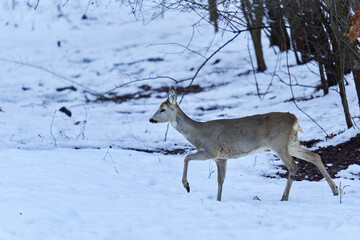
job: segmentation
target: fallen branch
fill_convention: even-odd
[[[35,64],[19,61],[2,58],[0,58],[0,61],[6,62],[23,66],[26,66],[32,68],[37,69],[50,74],[58,78],[71,83],[80,87],[87,91],[89,93],[96,96],[101,96],[101,94],[97,92],[82,84],[78,83],[75,81],[69,78],[59,74],[53,71],[41,66]]]
[[[178,80],[177,80],[174,78],[167,76],[158,76],[156,77],[152,77],[140,79],[132,80],[116,86],[112,89],[107,91],[100,95],[100,96],[104,96],[114,91],[127,85],[129,85],[133,83],[145,81],[160,79],[167,79],[171,80],[177,84],[183,82],[191,80],[193,78],[189,78]]]
[[[156,44],[149,44],[148,47],[155,46],[168,45],[172,45],[179,46],[185,49],[181,52],[178,52],[181,54],[183,54],[187,49],[190,53],[191,52],[198,55],[203,58],[206,59],[206,57],[202,54],[196,51],[191,49],[187,46],[177,43],[160,43]],[[179,54],[178,53],[177,51],[175,54]]]

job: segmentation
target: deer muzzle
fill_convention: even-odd
[[[157,123],[157,121],[152,118],[151,118],[148,120],[152,123]]]

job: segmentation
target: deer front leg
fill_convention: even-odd
[[[227,159],[216,159],[217,169],[217,173],[218,173],[217,177],[218,185],[218,189],[217,200],[221,202],[222,188],[225,177],[226,171]]]
[[[211,159],[211,156],[203,150],[198,150],[196,153],[190,154],[185,157],[184,162],[184,167],[183,171],[182,182],[187,192],[190,192],[190,189],[189,184],[187,180],[187,176],[188,166],[190,160],[206,160]]]

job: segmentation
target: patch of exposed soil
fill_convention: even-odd
[[[329,173],[332,178],[335,178],[335,176],[339,171],[347,169],[349,165],[356,164],[360,165],[360,133],[355,136],[348,141],[335,146],[321,147],[313,152],[320,155],[323,162]],[[294,158],[297,163],[298,169],[295,180],[300,181],[302,180],[317,181],[321,180],[323,177],[318,169],[312,164],[305,161]],[[287,178],[287,171],[286,167],[282,165],[282,169],[286,171],[285,173],[276,172],[280,177]],[[354,176],[354,178],[360,178],[360,176]]]
[[[118,103],[120,103],[135,99],[146,98],[150,98],[153,94],[157,94],[156,98],[157,97],[164,97],[159,95],[159,93],[167,93],[169,89],[168,87],[152,88],[151,86],[147,85],[143,85],[139,87],[139,91],[135,93],[130,94],[118,95],[115,93],[111,93],[106,96],[100,96],[96,98],[95,102],[103,102],[110,101]],[[176,87],[176,90],[179,95],[186,94],[194,93],[198,93],[204,91],[209,88],[214,88],[214,84],[209,87],[204,88],[199,85],[192,85],[189,87],[182,87],[180,86]]]
[[[300,141],[301,145],[306,146],[304,147],[310,148],[317,143],[321,142],[324,140],[316,139],[311,139],[313,140],[305,141]]]
[[[165,155],[173,155],[184,154],[188,152],[188,149],[180,148],[172,149],[172,150],[161,148],[153,149],[149,149],[131,148],[122,148],[126,150],[131,150],[140,152],[153,153],[161,153]]]
[[[286,102],[290,102],[297,101],[295,102],[304,101],[308,101],[314,99],[314,98],[318,98],[321,96],[315,96],[315,97],[312,95],[308,97],[307,97],[291,98],[287,100],[283,101]]]
[[[223,111],[225,109],[229,109],[233,108],[230,106],[226,106],[215,105],[211,106],[207,108],[205,108],[201,106],[195,109],[198,110],[203,111],[203,112],[207,111],[211,111],[218,110]]]
[[[160,62],[164,61],[164,59],[159,57],[152,57],[150,58],[138,60],[132,62],[122,63],[114,63],[113,66],[116,67],[122,66],[125,65],[129,66],[139,63],[148,61],[146,62]]]

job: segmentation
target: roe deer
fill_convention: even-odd
[[[149,121],[153,123],[163,123],[168,122],[188,140],[192,144],[196,147],[197,152],[186,156],[184,160],[184,167],[183,171],[182,182],[187,191],[190,192],[190,188],[187,179],[188,164],[190,160],[201,160],[214,159],[217,165],[217,175],[218,187],[217,200],[221,202],[222,186],[225,178],[227,159],[234,159],[248,154],[256,150],[270,150],[283,161],[289,172],[286,186],[281,201],[288,201],[290,189],[297,170],[296,164],[291,156],[297,157],[314,164],[320,171],[327,181],[334,195],[338,195],[338,188],[328,173],[321,160],[320,156],[301,146],[297,136],[297,132],[302,130],[298,123],[296,116],[289,113],[273,112],[265,114],[233,119],[222,119],[203,122],[196,121],[188,117],[180,108],[177,103],[177,97],[175,89],[171,87],[168,93],[168,99],[162,103],[157,111]]]

